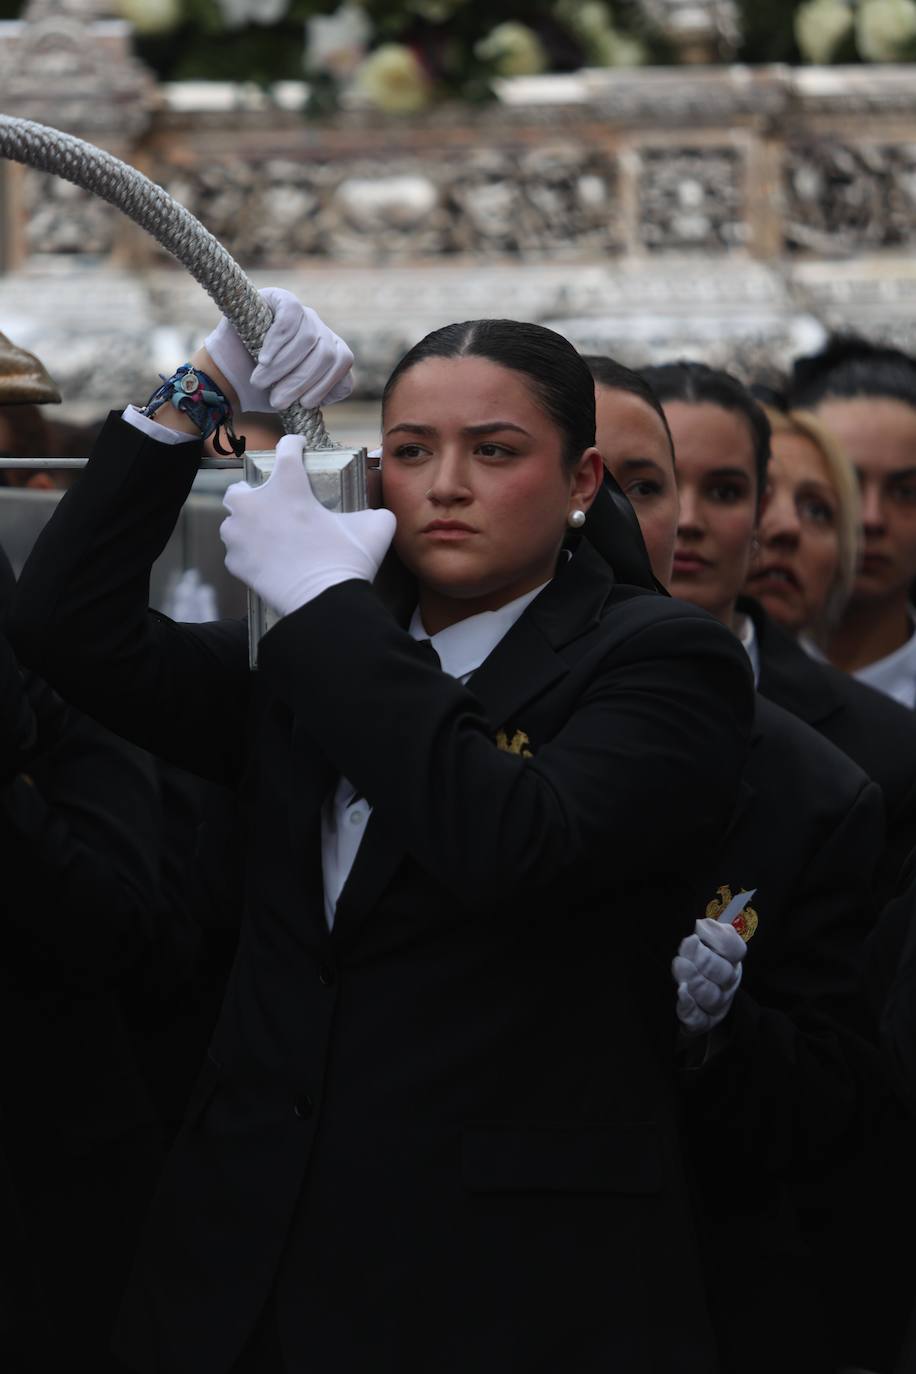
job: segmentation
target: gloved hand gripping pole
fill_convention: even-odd
[[[0,156],[57,175],[110,202],[149,233],[192,274],[233,326],[256,362],[272,318],[271,311],[234,259],[202,224],[163,189],[136,170],[102,149],[56,129],[12,116],[0,115]],[[307,409],[296,402],[280,415],[286,432],[304,435],[308,450],[333,448],[320,409]]]
[[[229,253],[199,221],[155,183],[109,153],[57,129],[15,117],[0,114],[0,156],[61,177],[107,200],[148,232],[187,269],[212,298],[223,316],[229,321],[256,362],[273,317],[269,307]],[[329,438],[320,410],[296,403],[280,413],[284,430],[305,438],[305,465],[317,498],[330,509],[349,512],[367,506],[365,449],[342,449]],[[247,454],[243,466],[235,459],[203,459],[202,468],[244,467],[244,478],[253,486],[267,479],[273,464],[273,454]],[[258,641],[275,618],[254,593],[249,593],[249,627],[251,664],[255,667]],[[20,459],[5,460],[4,465],[22,468],[59,468],[82,467],[85,459]]]

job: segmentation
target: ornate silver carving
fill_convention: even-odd
[[[634,365],[687,354],[744,371],[784,365],[793,355],[817,346],[827,327],[853,327],[875,338],[894,338],[909,348],[916,344],[916,266],[909,255],[884,252],[843,262],[799,258],[791,266],[764,264],[733,255],[657,254],[647,263],[634,259],[558,264],[502,261],[345,267],[327,264],[253,274],[256,284],[281,284],[309,303],[347,339],[356,356],[354,397],[377,398],[394,364],[425,332],[456,319],[501,315],[544,322],[570,338],[583,351],[606,352]],[[160,373],[188,356],[216,321],[216,309],[199,287],[171,267],[154,268],[139,278],[100,267],[71,273],[38,260],[28,271],[0,278],[0,318],[12,337],[41,357],[63,392],[68,415],[93,419],[121,401],[144,402]],[[345,442],[364,441],[364,432],[352,433],[340,417],[347,404],[325,412],[332,436]],[[94,304],[90,315],[84,307],[89,292]]]
[[[641,169],[639,181],[639,235],[642,245],[654,251],[690,248],[713,253],[744,244],[748,233],[742,187],[743,160],[738,150],[727,147],[678,148],[645,148],[640,155]]]
[[[891,145],[866,142],[854,144],[829,137],[788,147],[785,162],[785,245],[791,250],[802,250],[831,256],[846,255],[869,248],[901,247],[916,242],[916,142],[903,142]]]
[[[582,77],[587,93],[587,105],[613,123],[650,127],[724,127],[731,120],[749,116],[769,120],[779,119],[789,107],[792,94],[792,76],[786,69],[768,68],[758,69],[725,66],[697,69],[673,66],[664,68],[627,70],[609,69],[589,69]]]
[[[24,205],[28,216],[26,231],[26,250],[29,256],[40,254],[78,254],[90,256],[106,257],[111,253],[115,239],[119,212],[96,196],[58,177],[28,168],[25,174]]]
[[[158,165],[151,174],[214,233],[231,253],[249,266],[286,265],[305,254],[345,261],[401,261],[421,257],[472,253],[481,257],[532,258],[547,254],[571,257],[620,251],[615,162],[599,150],[549,144],[526,152],[479,148],[450,158],[439,152],[380,160],[358,157],[350,161],[230,160],[175,170],[167,164]]]
[[[916,238],[916,84],[911,67],[589,70],[555,80],[545,77],[502,83],[507,103],[485,107],[439,106],[412,120],[342,110],[329,124],[309,123],[278,95],[225,84],[217,91],[193,83],[158,93],[129,54],[127,26],[109,21],[103,0],[32,0],[21,23],[0,25],[0,103],[4,109],[74,130],[143,166],[209,227],[260,284],[281,282],[310,303],[348,339],[357,356],[356,395],[375,398],[398,356],[427,331],[455,318],[502,314],[554,323],[578,342],[639,362],[685,352],[746,369],[808,347],[824,326],[850,323],[874,335],[913,343],[916,273],[906,254]],[[94,415],[122,396],[144,401],[157,373],[189,353],[215,321],[213,303],[145,238],[141,274],[117,270],[133,241],[119,233],[117,212],[60,180],[0,163],[0,191],[17,273],[0,277],[0,316],[19,342],[41,355],[72,405]],[[655,0],[672,18],[698,6]],[[73,254],[80,254],[79,273],[66,270]]]
[[[153,78],[130,53],[130,27],[122,22],[98,18],[111,12],[111,6],[84,0],[65,0],[58,5],[46,0],[32,0],[19,23],[6,24],[0,48],[0,84],[4,112],[96,139],[128,139],[138,137],[148,125],[153,96]]]

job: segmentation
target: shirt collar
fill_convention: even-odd
[[[429,636],[423,625],[418,606],[414,612],[408,629],[411,636],[418,640],[429,638],[439,657],[443,670],[455,678],[464,679],[472,673],[485,661],[528,606],[549,583],[546,582],[494,611],[487,611],[476,614],[447,627],[433,636]]]
[[[910,605],[908,612],[912,632],[905,643],[890,654],[855,671],[852,675],[855,679],[889,697],[910,709],[916,708],[916,610]],[[810,657],[819,662],[829,664],[829,658],[810,637],[802,635],[799,641]]]
[[[887,656],[857,670],[854,675],[857,680],[882,692],[912,710],[916,705],[916,629],[916,614],[911,606],[908,610],[911,627],[911,635],[902,646]]]

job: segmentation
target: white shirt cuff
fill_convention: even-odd
[[[122,414],[122,418],[125,422],[142,431],[149,437],[159,442],[170,444],[180,444],[195,440],[195,436],[184,432],[171,429],[157,422],[152,418],[145,415],[134,405],[129,405]]]

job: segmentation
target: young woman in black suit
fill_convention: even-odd
[[[715,1316],[727,1369],[831,1370],[841,1363],[883,1369],[900,1339],[909,1293],[896,1286],[897,1274],[875,1261],[866,1273],[858,1260],[868,1238],[889,1258],[895,1223],[872,1206],[876,1198],[866,1165],[897,1136],[902,1112],[880,1059],[861,987],[865,939],[876,913],[876,871],[888,863],[876,786],[842,752],[767,698],[757,628],[740,599],[766,485],[768,428],[765,416],[736,378],[686,361],[643,371],[634,378],[607,360],[598,367],[598,447],[635,505],[657,573],[681,596],[697,600],[741,636],[760,678],[757,719],[745,775],[748,791],[716,859],[731,886],[754,887],[758,926],[729,999],[718,986],[705,987],[693,945],[681,950],[674,972],[706,1004],[717,1050],[689,1080],[687,1107]],[[727,1271],[740,1249],[764,1258],[752,1300],[736,1304],[728,1294]],[[752,1161],[746,1186],[726,1196],[716,1164],[717,1150]],[[845,1197],[841,1226],[823,1245],[822,1177]],[[687,1029],[703,1025],[681,983],[678,1012]],[[876,1283],[866,1303],[851,1303],[850,1286],[865,1291],[868,1279]],[[707,968],[719,951],[710,947],[699,956]],[[765,1313],[778,1308],[786,1318],[770,1325]],[[909,1200],[898,1190],[901,1212]],[[695,939],[706,939],[701,920]]]
[[[810,409],[839,442],[856,470],[860,488],[863,536],[862,555],[844,614],[829,636],[826,654],[835,665],[911,709],[916,707],[916,614],[910,600],[916,573],[916,359],[899,350],[852,336],[836,336],[819,353],[796,359],[788,384],[788,402]]]
[[[809,724],[849,756],[882,788],[887,816],[888,843],[876,884],[876,908],[893,893],[901,866],[916,843],[916,725],[912,712],[826,663],[813,660],[797,641],[774,623],[755,599],[735,594],[753,558],[758,499],[765,501],[768,426],[763,410],[737,378],[699,363],[681,362],[645,369],[642,373],[660,399],[676,442],[681,510],[671,593],[707,609],[743,635],[753,656],[759,693]],[[717,535],[711,539],[707,517],[718,511]]]
[[[647,590],[621,585],[581,531],[603,502],[590,373],[561,336],[533,325],[485,320],[438,330],[406,355],[385,390],[382,510],[335,517],[316,504],[300,464],[301,440],[282,439],[270,482],[228,495],[227,560],[281,615],[249,673],[244,624],[177,625],[146,611],[147,576],[191,485],[201,449],[187,415],[168,406],[138,424],[113,415],[79,484],[65,497],[23,573],[13,627],[19,650],[71,696],[144,745],[218,780],[244,779],[251,806],[246,915],[228,993],[185,1125],[165,1170],[120,1323],[117,1346],[130,1367],[153,1374],[228,1374],[228,1370],[498,1374],[556,1368],[709,1374],[715,1365],[693,1239],[677,1123],[671,951],[691,923],[687,898],[731,816],[748,741],[753,694],[743,650],[711,617]],[[342,380],[337,345],[305,318],[287,371],[312,402]],[[193,361],[230,395],[259,382],[214,339]],[[410,592],[402,616],[371,583],[391,541],[397,581]]]
[[[723,1371],[752,1374],[778,1368],[789,1374],[830,1374],[853,1353],[825,1297],[797,1198],[799,1185],[868,1129],[868,1111],[892,1097],[877,1051],[864,1034],[860,973],[873,876],[884,839],[881,795],[855,764],[806,725],[758,695],[755,728],[744,777],[744,795],[694,906],[696,930],[682,942],[671,969],[678,985],[678,1014],[685,1038],[682,1082],[706,1281]],[[657,578],[669,584],[678,528],[678,492],[672,439],[664,409],[644,379],[608,358],[588,358],[596,383],[597,443],[606,464],[634,505]],[[750,905],[756,926],[747,945],[733,931],[702,917],[708,901],[723,884],[756,889]],[[735,455],[755,502],[757,481],[749,443]],[[747,1161],[740,1186],[723,1187],[722,1158]],[[738,1298],[727,1276],[736,1268],[754,1269],[754,1288]],[[734,559],[732,596],[740,585],[742,559]],[[729,533],[738,519],[727,507],[721,519]],[[722,567],[716,605],[726,603]],[[720,521],[714,510],[707,515],[714,533]],[[898,1336],[906,1305],[898,1303]]]

